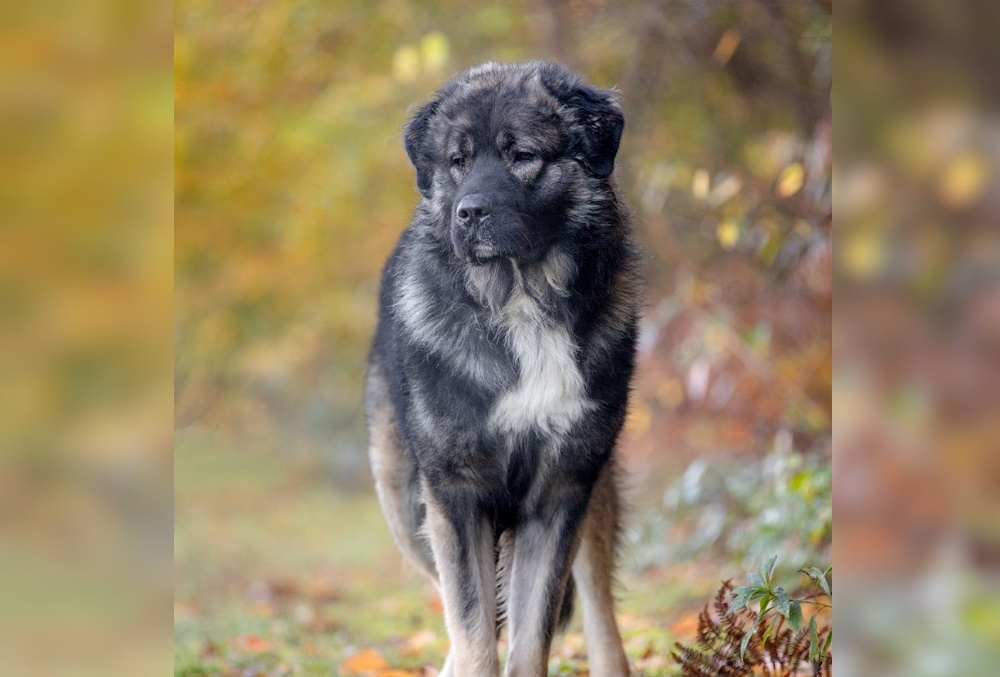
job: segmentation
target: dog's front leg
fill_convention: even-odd
[[[544,677],[547,673],[548,657],[573,559],[579,543],[579,527],[586,510],[587,500],[586,490],[580,488],[548,497],[517,524],[513,542],[513,554],[507,614],[509,622],[509,651],[505,673],[507,677]]]
[[[450,677],[494,677],[500,674],[497,648],[496,567],[492,524],[481,510],[476,509],[473,501],[458,493],[433,493],[425,482],[426,520],[427,530],[439,578],[445,617],[451,648],[445,669]]]

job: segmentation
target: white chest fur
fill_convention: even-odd
[[[591,405],[585,395],[585,385],[575,359],[577,348],[566,328],[548,321],[536,303],[518,285],[503,310],[503,321],[508,345],[518,361],[520,369],[519,380],[515,386],[501,395],[491,412],[490,423],[495,429],[512,432],[522,431],[534,426],[547,433],[566,433]]]

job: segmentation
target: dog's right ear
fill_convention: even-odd
[[[435,99],[417,107],[413,115],[404,128],[404,144],[407,155],[416,170],[418,190],[426,197],[430,189],[433,175],[433,157],[427,146],[426,140],[428,128],[430,121],[437,111],[439,100]]]

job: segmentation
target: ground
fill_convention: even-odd
[[[175,466],[176,523],[175,541],[175,677],[217,676],[224,677],[375,675],[381,677],[434,676],[448,648],[439,601],[433,587],[407,566],[394,546],[369,486],[346,491],[310,462],[234,450],[232,445],[195,432],[178,432]],[[694,615],[719,582],[711,572],[676,568],[638,573],[625,566],[620,581],[620,619],[629,657],[637,677],[656,677],[675,673],[669,653],[674,641],[692,637]],[[555,641],[550,675],[587,675],[579,613],[567,631]]]

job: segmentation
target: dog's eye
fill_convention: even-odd
[[[515,161],[520,162],[531,162],[535,160],[537,156],[532,153],[524,151],[520,151],[515,156]]]
[[[459,168],[464,168],[466,164],[466,157],[459,155],[455,155],[457,156],[452,157],[452,165]]]

